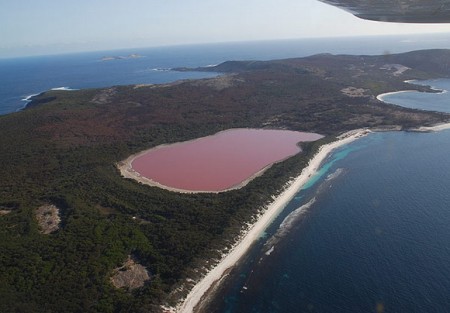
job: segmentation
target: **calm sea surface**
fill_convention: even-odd
[[[372,134],[336,151],[329,157],[316,177],[295,198],[267,231],[240,266],[235,269],[231,277],[210,307],[209,312],[450,312],[450,198],[450,130],[433,133],[392,132]],[[392,98],[401,99],[402,106],[408,106],[408,99],[413,99],[412,106],[424,109],[431,105],[435,110],[448,111],[450,104],[450,93],[436,94],[401,93],[385,99],[394,102]],[[433,80],[431,85],[442,88],[450,85],[450,80]],[[430,84],[430,80],[419,83]]]
[[[411,82],[411,83],[430,86],[434,89],[443,91],[442,92],[433,94],[414,91],[408,91],[400,93],[396,93],[383,96],[383,101],[411,108],[450,113],[450,104],[448,92],[450,89],[450,79],[431,79],[433,80],[415,81]]]
[[[10,59],[0,59],[0,114],[10,113],[19,110],[25,106],[27,102],[21,100],[29,96],[54,88],[67,87],[72,89],[103,87],[118,85],[149,83],[163,83],[182,79],[208,77],[215,75],[211,73],[197,73],[175,72],[167,70],[176,67],[194,67],[212,65],[229,60],[264,60],[306,56],[326,52],[338,54],[373,54],[394,53],[427,48],[445,48],[450,46],[450,39],[448,35],[410,35],[404,36],[328,39],[312,39],[235,43],[182,46],[84,53],[53,56],[34,57]],[[132,58],[119,60],[101,61],[102,57],[115,56],[128,56],[136,53],[142,58]]]
[[[218,298],[210,312],[445,312],[450,309],[450,223],[450,196],[448,184],[450,179],[450,130],[437,133],[378,133],[360,140],[334,153],[330,158],[331,165],[326,173],[309,189],[301,191],[254,249],[243,265],[236,270],[232,281]],[[314,198],[315,202],[301,213],[295,211]],[[281,222],[290,214],[291,221],[280,226]],[[268,243],[276,233],[278,238]],[[265,254],[274,248],[270,255]]]
[[[320,172],[295,198],[267,231],[242,264],[235,269],[224,289],[211,306],[209,312],[441,312],[450,312],[450,130],[437,133],[412,133],[398,132],[373,134],[335,151],[326,162]],[[215,64],[232,59],[269,59],[302,56],[323,52],[357,54],[374,54],[400,52],[424,48],[444,48],[450,46],[448,36],[361,38],[334,40],[305,40],[175,47],[0,60],[0,115],[16,111],[26,104],[22,99],[32,94],[59,87],[88,88],[122,84],[159,83],[188,78],[197,78],[215,74],[195,73],[176,73],[166,69],[179,66],[201,66]],[[143,58],[106,61],[99,61],[104,56],[124,56],[137,52]],[[418,103],[430,105],[440,102],[442,107],[431,109],[440,110],[450,100],[438,100],[428,97]],[[433,81],[433,86],[446,89],[449,81]],[[417,100],[418,94],[406,94],[410,98],[400,105],[411,105],[411,99]]]

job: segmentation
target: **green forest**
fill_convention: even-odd
[[[26,110],[0,117],[0,213],[0,312],[159,312],[161,303],[173,304],[178,298],[171,292],[188,278],[197,278],[194,270],[203,267],[206,261],[217,258],[220,252],[230,247],[246,222],[251,222],[292,177],[297,176],[320,146],[346,131],[363,127],[390,129],[395,126],[406,129],[450,121],[450,115],[402,108],[380,102],[374,97],[381,92],[405,89],[404,80],[442,75],[434,64],[445,57],[450,60],[450,52],[437,51],[392,56],[393,61],[407,65],[412,69],[399,78],[381,67],[387,57],[318,56],[280,61],[225,63],[212,70],[224,73],[216,78],[147,86],[122,86],[74,91],[50,91],[37,96]],[[116,164],[130,155],[158,145],[193,139],[237,127],[284,129],[318,132],[327,136],[317,142],[301,144],[303,152],[275,165],[241,189],[214,194],[182,194],[144,185],[121,177]],[[113,287],[110,279],[114,269],[122,265],[130,255],[147,269],[151,278],[143,287],[132,290]],[[59,209],[61,220],[59,229],[48,235],[41,234],[35,215],[36,208],[50,203]],[[364,89],[363,95],[352,98],[341,91],[349,86]],[[430,91],[427,87],[415,86],[420,91]]]

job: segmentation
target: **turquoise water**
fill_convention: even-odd
[[[350,153],[357,150],[361,149],[361,146],[346,146],[343,148],[339,149],[332,154],[328,161],[323,164],[320,168],[308,181],[303,187],[302,185],[302,190],[308,189],[313,186],[323,178],[325,174],[327,174],[336,162],[345,158]],[[295,197],[301,197],[300,195]]]
[[[372,134],[337,150],[328,158],[318,173],[294,199],[267,230],[265,234],[232,274],[208,309],[207,312],[378,312],[448,312],[450,308],[450,216],[450,130],[433,133],[390,132]],[[442,88],[448,81],[434,81]],[[402,99],[404,106],[408,101]]]

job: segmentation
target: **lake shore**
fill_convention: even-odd
[[[299,132],[277,129],[267,129],[235,128],[222,131],[212,135],[181,142],[160,145],[130,156],[116,165],[123,177],[135,180],[140,183],[179,193],[219,193],[242,188],[257,177],[261,175],[274,164],[278,163],[301,151],[299,143],[318,140],[324,136],[314,133]],[[145,164],[135,165],[143,158],[149,158],[148,155],[152,155],[153,163],[150,171]],[[161,169],[168,168],[170,165],[170,169],[162,171]],[[235,166],[243,163],[245,166]],[[225,180],[220,180],[220,177],[225,177]],[[190,178],[186,184],[186,177]],[[200,174],[200,179],[196,178]]]
[[[189,194],[206,193],[213,193],[217,194],[222,192],[226,192],[234,190],[243,188],[250,182],[254,179],[260,176],[274,164],[280,162],[286,159],[284,159],[273,163],[266,166],[243,181],[229,188],[217,191],[201,190],[189,190],[176,188],[167,186],[159,183],[146,177],[142,176],[136,171],[132,168],[132,162],[138,157],[148,152],[150,150],[146,150],[133,156],[131,156],[125,160],[118,163],[117,167],[124,178],[132,179],[140,183],[174,192],[181,193]]]
[[[278,195],[256,222],[248,228],[228,254],[225,255],[216,266],[212,269],[200,280],[196,283],[187,296],[176,308],[169,308],[165,307],[166,312],[190,313],[195,311],[196,307],[205,299],[211,296],[211,290],[244,255],[261,234],[270,224],[273,220],[284,208],[295,195],[319,169],[322,163],[332,151],[357,139],[371,132],[367,129],[359,129],[342,134],[339,136],[337,141],[321,146],[319,150],[302,171],[300,175],[291,181],[288,186],[282,193]]]

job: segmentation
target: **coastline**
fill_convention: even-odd
[[[414,129],[410,130],[412,131],[421,132],[435,132],[443,130],[450,129],[450,121],[449,123],[445,123],[439,124],[432,126],[424,126]]]
[[[445,93],[449,92],[447,90],[436,87],[430,84],[424,84],[420,83],[423,81],[414,79],[413,80],[409,80],[403,81],[406,83],[413,84],[421,86],[427,86],[432,90],[436,91],[439,93]],[[429,80],[425,80],[425,81],[429,81],[434,79],[427,79]]]
[[[16,109],[16,112],[22,111],[37,105],[39,104],[39,102],[34,104],[32,103],[34,102],[36,97],[40,96],[49,91],[76,91],[80,89],[73,89],[69,87],[56,87],[49,89],[38,93],[29,95],[19,100],[26,103],[22,106]]]
[[[435,132],[443,130],[450,129],[450,121],[445,123],[436,124],[432,126],[423,126],[416,128],[410,129],[407,131],[418,132]],[[385,103],[391,103],[384,100],[385,97],[390,95],[403,93],[414,92],[421,92],[417,90],[403,90],[401,91],[397,91],[385,93],[381,94],[376,97],[376,99]],[[444,89],[440,89],[431,85],[423,84],[418,84],[419,80],[406,80],[405,83],[414,84],[421,86],[427,86],[431,89],[438,92],[439,94],[443,94],[448,92],[448,91]],[[391,104],[398,105],[394,103],[393,103]],[[446,112],[441,112],[444,113]]]
[[[409,84],[421,86],[428,86],[430,89],[442,94],[448,92],[447,90],[441,89],[431,85],[427,84],[423,84],[419,83],[420,81],[421,80],[417,80],[413,79],[414,80],[405,80],[404,82]],[[406,90],[396,91],[384,93],[377,95],[376,99],[383,102],[388,103],[383,99],[387,96],[396,94],[412,92],[418,92],[420,93],[422,91],[411,89],[413,90]]]
[[[381,94],[380,94],[375,98],[378,100],[387,103],[391,103],[384,100],[385,97],[388,96],[396,94],[412,92],[421,92],[417,90],[402,90],[400,91],[389,92]]]
[[[367,129],[359,129],[347,132],[339,136],[337,141],[321,146],[317,152],[302,171],[299,176],[292,180],[284,191],[278,195],[254,224],[249,227],[230,251],[229,253],[224,256],[214,268],[207,272],[207,274],[196,283],[189,293],[186,298],[175,307],[163,307],[166,312],[191,313],[208,294],[215,285],[223,279],[226,274],[245,254],[254,242],[258,239],[260,235],[270,224],[273,220],[284,208],[295,195],[319,169],[321,164],[332,151],[372,132]]]

